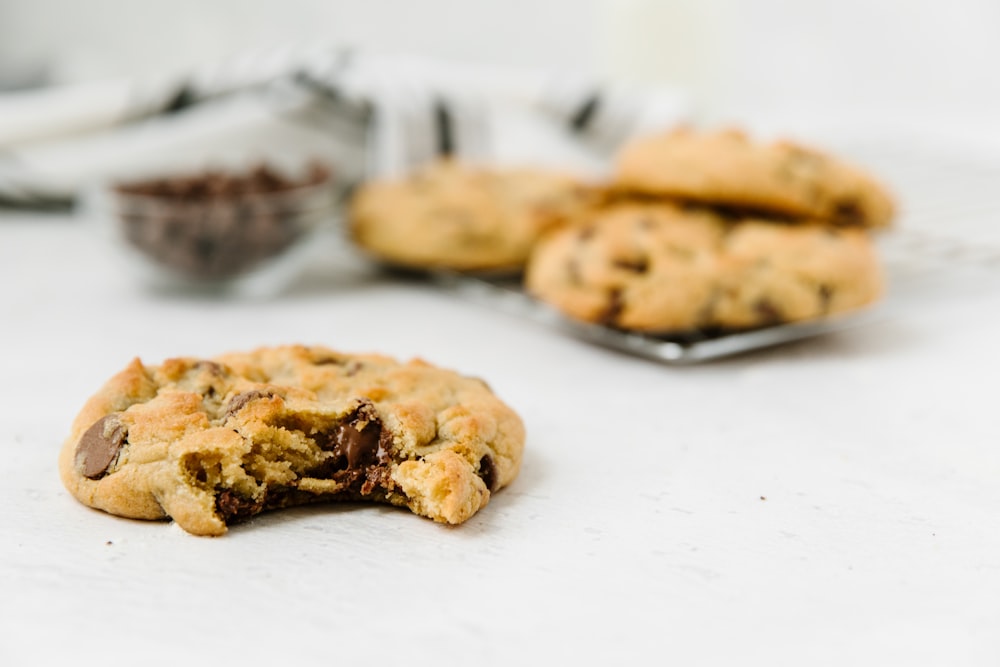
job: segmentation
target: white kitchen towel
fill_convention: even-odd
[[[596,176],[608,167],[615,152],[627,138],[688,121],[689,104],[681,90],[640,89],[563,72],[517,70],[389,54],[363,53],[345,49],[324,48],[304,51],[284,50],[250,54],[176,80],[110,81],[0,94],[0,204],[23,206],[68,205],[94,182],[257,161],[289,165],[308,158],[330,164],[345,189],[368,177],[396,175],[444,154],[479,163],[504,165],[529,164],[558,167]]]

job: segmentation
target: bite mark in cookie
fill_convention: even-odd
[[[519,470],[524,437],[522,420],[479,379],[466,377],[416,361],[403,364],[378,355],[343,355],[321,347],[290,346],[222,356],[208,362],[176,358],[154,367],[135,362],[110,381],[84,407],[63,450],[59,464],[65,486],[83,503],[121,516],[150,519],[170,517],[191,533],[206,535],[224,534],[226,526],[279,507],[335,500],[373,501],[408,507],[416,513],[444,523],[462,523],[488,503],[491,494],[511,482]]]

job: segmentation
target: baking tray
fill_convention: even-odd
[[[676,364],[690,364],[755,350],[860,326],[883,314],[880,308],[875,307],[814,321],[778,325],[738,331],[695,331],[682,334],[661,336],[628,331],[574,320],[524,292],[518,279],[462,275],[442,272],[431,275],[432,281],[469,299],[550,327],[592,344],[661,362]]]
[[[506,311],[596,345],[667,364],[692,364],[862,327],[924,302],[950,275],[967,270],[981,271],[990,279],[1000,278],[1000,198],[992,189],[1000,180],[1000,160],[977,158],[908,141],[867,141],[840,147],[836,152],[880,175],[893,189],[901,210],[894,229],[879,233],[876,238],[887,279],[887,293],[881,301],[861,310],[817,320],[738,331],[693,332],[674,336],[649,335],[571,320],[553,308],[526,294],[518,277],[479,275],[439,272],[429,276],[436,285],[491,308]]]

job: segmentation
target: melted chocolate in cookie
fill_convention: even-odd
[[[236,522],[268,509],[336,499],[357,499],[370,496],[374,493],[387,495],[397,488],[391,478],[389,465],[393,446],[391,433],[385,428],[373,404],[363,399],[352,411],[334,422],[320,425],[316,420],[304,415],[287,415],[274,424],[282,428],[307,434],[318,447],[329,455],[322,463],[304,473],[301,477],[322,480],[333,480],[339,484],[338,490],[324,493],[299,491],[297,482],[268,488],[259,500],[243,498],[229,489],[217,489],[216,503],[217,511],[227,523]],[[233,398],[234,404],[242,395]]]
[[[245,498],[230,489],[223,489],[216,498],[216,510],[227,524],[234,523],[260,513],[264,508],[264,501]]]
[[[488,489],[492,492],[496,490],[496,486],[498,479],[495,465],[492,459],[489,455],[485,455],[480,459],[479,466],[479,470],[478,474]]]
[[[335,445],[334,452],[339,456],[346,458],[348,469],[358,469],[375,462],[375,456],[378,450],[382,428],[381,422],[369,404],[363,404],[345,422],[339,425],[334,432],[333,441]]]

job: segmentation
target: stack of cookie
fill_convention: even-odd
[[[871,176],[829,155],[788,142],[757,144],[740,131],[701,133],[684,129],[640,139],[622,149],[615,164],[610,202],[581,221],[549,233],[534,246],[525,274],[526,290],[574,319],[630,330],[659,334],[742,329],[820,318],[866,306],[880,297],[883,277],[869,231],[889,226],[895,211],[891,197]]]
[[[352,201],[348,218],[352,237],[359,247],[386,264],[422,270],[472,272],[522,272],[526,291],[572,318],[626,330],[666,334],[742,329],[816,319],[859,308],[877,300],[882,292],[882,274],[869,232],[889,226],[895,212],[891,197],[873,177],[834,157],[790,142],[758,143],[736,130],[705,132],[680,129],[639,139],[621,149],[610,182],[590,184],[573,175],[537,168],[489,168],[445,160],[423,167],[397,180],[375,180],[361,186]]]

